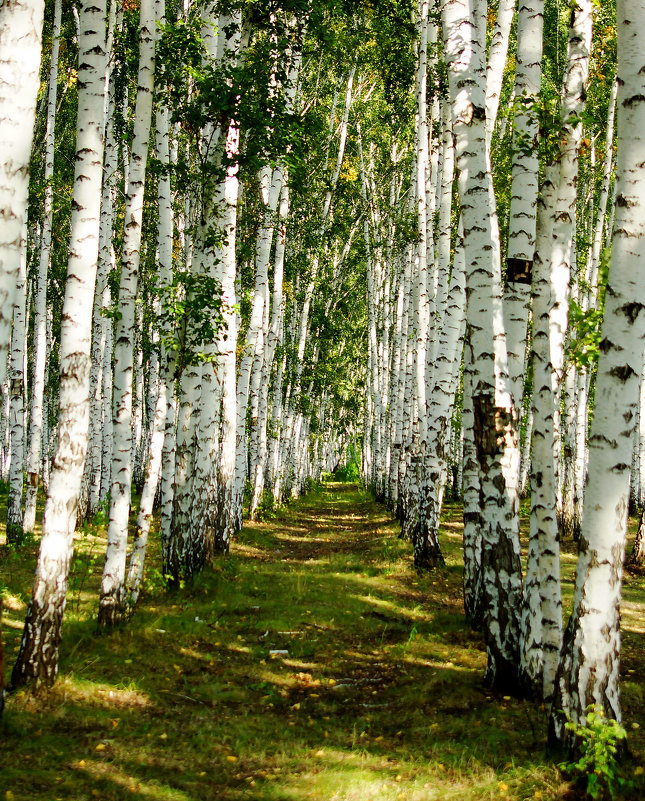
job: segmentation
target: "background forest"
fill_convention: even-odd
[[[154,798],[363,799],[637,797],[642,793],[645,566],[645,1],[545,0],[219,0],[177,3],[167,0],[18,0],[0,6],[0,464],[7,527],[0,554],[8,699],[4,717],[6,799]]]

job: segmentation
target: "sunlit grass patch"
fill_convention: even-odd
[[[411,545],[398,538],[398,523],[356,486],[332,483],[277,512],[271,521],[248,524],[230,551],[179,593],[167,592],[159,578],[158,543],[154,534],[144,594],[131,622],[109,635],[97,635],[95,620],[104,531],[97,523],[80,535],[62,648],[61,675],[53,689],[9,698],[0,761],[0,787],[19,801],[92,801],[194,801],[260,799],[268,801],[381,801],[564,798],[570,789],[544,750],[546,710],[484,689],[481,681],[486,660],[483,639],[464,622],[461,594],[461,508],[448,504],[441,534],[447,565],[422,575],[411,567]],[[623,701],[630,742],[638,761],[644,753],[645,705],[641,680],[645,658],[640,630],[645,592],[642,576],[630,576],[626,587]],[[9,664],[17,646],[36,557],[35,544],[16,554],[3,576],[10,593],[4,636]],[[571,599],[575,546],[564,543],[565,599]]]

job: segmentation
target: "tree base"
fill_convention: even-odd
[[[123,593],[124,598],[119,598],[115,595],[109,595],[101,597],[98,614],[97,623],[99,628],[105,630],[112,629],[127,621],[129,614],[129,608],[125,598],[125,593]]]
[[[8,519],[6,527],[6,540],[8,544],[18,547],[22,546],[24,543],[24,533],[22,523],[10,522]]]

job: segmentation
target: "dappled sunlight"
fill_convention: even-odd
[[[645,605],[623,601],[621,604],[621,629],[641,635],[645,634]]]
[[[45,708],[57,709],[60,715],[64,713],[68,705],[79,708],[83,707],[108,710],[139,710],[148,709],[152,704],[150,697],[136,687],[135,683],[128,687],[105,684],[90,680],[78,675],[70,674],[59,679],[46,693],[41,692],[36,695],[20,690],[11,698],[17,710],[37,712]]]
[[[179,594],[150,583],[131,621],[108,635],[97,636],[94,614],[100,574],[83,568],[83,548],[91,549],[92,537],[81,539],[76,579],[70,587],[70,616],[65,625],[60,679],[51,690],[12,695],[8,702],[4,726],[20,735],[8,738],[2,777],[17,801],[53,801],[57,798],[111,801],[305,801],[435,801],[506,797],[560,799],[566,786],[542,751],[545,712],[530,704],[484,690],[480,682],[487,659],[481,635],[470,630],[463,617],[460,525],[454,520],[441,534],[447,565],[424,574],[412,567],[410,543],[398,539],[398,525],[356,487],[332,489],[337,496],[331,504],[327,488],[299,500],[272,521],[247,527],[232,549]],[[639,683],[641,625],[640,578],[632,579],[625,608],[625,707],[628,720],[642,720]],[[20,568],[21,583],[13,585],[4,636],[7,656],[16,649],[31,575]],[[640,754],[639,729],[629,743]],[[25,776],[22,764],[39,765]]]
[[[99,782],[103,787],[113,784],[121,790],[126,792],[133,801],[137,799],[148,799],[152,801],[191,801],[192,797],[189,793],[179,793],[174,789],[170,795],[167,788],[158,786],[154,781],[142,781],[137,778],[126,773],[113,764],[89,760],[80,760],[68,766],[73,770],[83,773],[91,786],[95,786]],[[101,793],[96,791],[98,797]],[[109,789],[104,791],[110,793]]]

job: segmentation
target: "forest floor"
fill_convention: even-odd
[[[481,637],[465,624],[461,596],[461,509],[447,504],[442,529],[447,565],[423,576],[412,570],[410,545],[397,538],[398,526],[389,513],[355,485],[328,482],[266,522],[247,525],[229,555],[202,573],[192,586],[173,594],[163,590],[153,552],[144,595],[130,623],[108,635],[97,635],[95,620],[105,529],[100,520],[78,533],[58,680],[52,689],[34,693],[21,691],[9,697],[0,732],[0,801],[235,801],[245,799],[268,801],[429,801],[433,799],[559,799],[582,797],[545,752],[546,710],[482,688],[485,652]],[[643,798],[645,747],[645,573],[627,573],[624,598],[623,707],[633,759],[623,767],[633,786],[620,798]],[[8,670],[17,650],[37,552],[37,540],[17,552],[0,545],[0,587],[5,593],[4,643]],[[568,543],[563,552],[565,603],[570,603],[575,561],[574,546]]]

